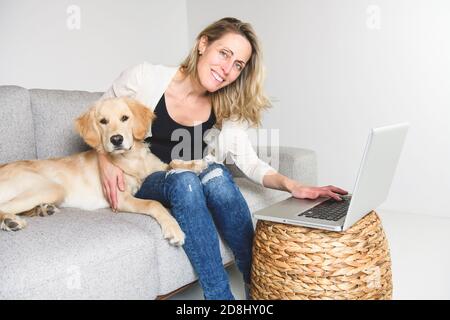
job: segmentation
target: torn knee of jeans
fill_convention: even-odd
[[[176,174],[184,172],[191,171],[187,169],[172,169],[168,171],[167,172],[165,176],[166,179],[169,175],[173,174]]]
[[[220,168],[216,168],[208,173],[202,178],[201,182],[202,184],[206,184],[208,182],[212,179],[214,178],[223,176],[223,170]]]

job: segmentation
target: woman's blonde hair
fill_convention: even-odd
[[[206,36],[209,44],[219,39],[229,33],[235,33],[243,36],[250,42],[252,49],[252,53],[249,60],[239,76],[234,82],[213,93],[209,93],[212,103],[217,121],[216,126],[220,128],[224,119],[243,120],[247,120],[251,126],[259,126],[261,123],[261,111],[270,107],[270,103],[263,90],[264,74],[264,68],[262,62],[262,54],[259,42],[255,33],[251,25],[234,18],[227,17],[219,20],[206,27],[197,37],[196,43],[188,56],[181,64],[181,70],[187,75],[192,77],[198,82],[197,66],[199,55],[199,44],[202,37]]]

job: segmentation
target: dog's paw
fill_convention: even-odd
[[[22,219],[15,215],[5,215],[1,218],[0,223],[0,229],[7,231],[17,231],[22,229],[26,227],[27,224],[25,220]]]
[[[172,221],[165,221],[167,222],[161,224],[161,227],[164,239],[167,239],[171,245],[177,246],[181,246],[184,244],[185,236],[184,232],[183,232],[178,224],[175,219]]]
[[[203,170],[207,168],[208,164],[207,162],[201,159],[196,160],[186,161],[178,159],[173,159],[169,164],[169,166],[173,169],[183,169],[187,170],[192,171],[197,174],[201,173]]]
[[[59,210],[55,205],[51,204],[41,204],[35,208],[36,214],[37,215],[41,217],[51,216],[52,215],[58,212],[59,212]]]
[[[196,173],[197,174],[201,173],[204,170],[208,167],[208,163],[205,161],[201,159],[199,160],[193,160],[192,163],[192,171]]]
[[[187,162],[179,159],[173,159],[169,164],[169,170],[172,169],[185,169],[186,165]]]
[[[207,168],[208,164],[205,160],[201,159],[186,161],[178,159],[173,159],[169,164],[170,168],[175,169],[183,169],[192,171],[198,174]]]

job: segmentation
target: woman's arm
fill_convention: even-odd
[[[315,199],[321,196],[328,196],[341,201],[339,194],[348,194],[345,190],[332,186],[320,187],[306,186],[279,173],[268,164],[261,160],[253,148],[247,133],[248,128],[243,123],[232,121],[225,122],[216,142],[216,155],[220,159],[225,157],[228,154],[240,170],[251,180],[265,187],[290,192],[293,197],[300,198]]]
[[[98,152],[98,163],[100,174],[102,184],[103,192],[113,210],[117,210],[118,206],[117,193],[118,188],[121,192],[125,191],[125,187],[123,171],[112,163],[106,155]]]
[[[284,191],[291,193],[293,197],[297,198],[308,199],[315,199],[319,197],[327,197],[327,196],[339,201],[342,200],[339,195],[344,195],[348,194],[348,192],[335,186],[317,187],[303,185],[279,173],[272,170],[265,175],[263,179],[263,186],[269,188]]]

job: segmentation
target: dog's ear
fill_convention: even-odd
[[[133,99],[128,98],[124,98],[125,101],[133,114],[133,127],[132,129],[134,138],[137,140],[143,140],[145,137],[153,120],[156,118],[155,114],[147,107],[138,101]]]
[[[75,120],[75,127],[77,131],[86,143],[90,146],[95,149],[99,146],[101,142],[100,133],[99,133],[95,119],[95,107],[96,106],[92,107],[85,113]]]

